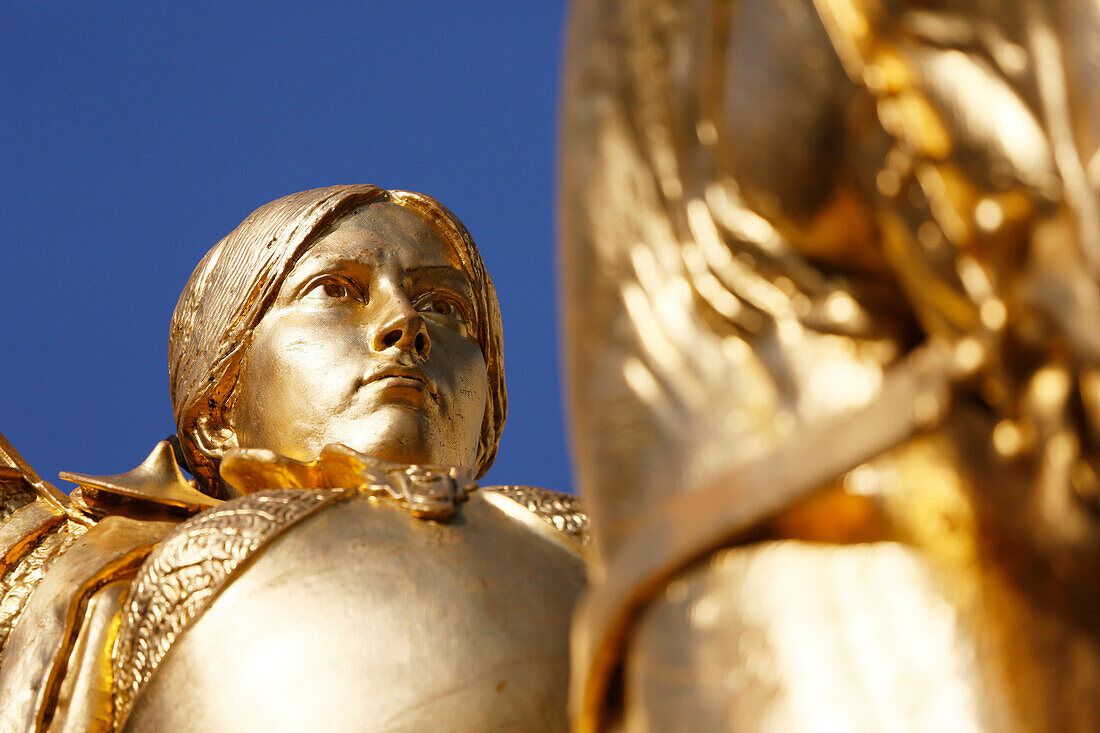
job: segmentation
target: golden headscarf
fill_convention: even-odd
[[[376,201],[390,201],[418,212],[433,223],[453,249],[473,286],[477,341],[487,364],[488,400],[479,441],[476,470],[479,477],[487,471],[495,457],[507,409],[503,364],[501,319],[495,289],[469,232],[457,217],[434,199],[419,193],[386,190],[370,185],[344,185],[310,190],[283,197],[258,208],[207,253],[192,274],[179,299],[172,318],[169,342],[169,370],[174,418],[185,457],[192,470],[210,492],[222,493],[216,458],[199,449],[194,437],[195,424],[204,416],[224,425],[223,411],[231,396],[240,364],[254,330],[272,304],[285,277],[326,228],[359,207]]]

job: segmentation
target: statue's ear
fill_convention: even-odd
[[[195,447],[214,463],[218,462],[227,450],[238,447],[238,442],[236,433],[221,416],[208,413],[204,413],[198,417],[194,424],[192,436]]]
[[[222,416],[206,413],[199,416],[186,428],[178,432],[183,457],[196,481],[197,487],[204,493],[219,499],[229,499],[235,496],[233,489],[225,484],[219,474],[219,467],[225,452],[238,446],[236,433],[218,418]]]

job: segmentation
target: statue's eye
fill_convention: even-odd
[[[433,298],[425,304],[425,310],[447,316],[454,315],[457,309],[454,303],[446,299],[440,298]]]
[[[459,331],[468,337],[472,337],[474,320],[472,305],[465,298],[449,292],[436,290],[424,294],[415,300],[415,308],[426,317],[447,328]]]
[[[345,283],[335,280],[328,280],[321,286],[325,295],[331,298],[339,300],[348,299],[351,295],[350,289]]]
[[[467,309],[455,297],[434,292],[420,299],[417,305],[417,309],[425,313],[432,313],[447,317],[463,320],[467,317]]]
[[[318,278],[310,285],[309,292],[310,297],[336,301],[348,301],[357,299],[359,292],[354,285],[344,278],[330,275]]]

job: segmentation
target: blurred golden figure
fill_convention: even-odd
[[[900,730],[1089,731],[1100,729],[1100,201],[1100,5],[1074,0],[575,0],[572,10],[564,102],[560,194],[568,377],[580,489],[590,507],[597,563],[575,632],[572,706],[579,730]]]
[[[1,440],[0,591],[0,730],[563,730],[566,726],[567,631],[573,602],[584,582],[585,517],[572,497],[529,487],[478,487],[476,481],[493,462],[506,411],[500,320],[495,291],[469,233],[453,214],[425,195],[366,186],[338,186],[290,195],[259,208],[211,250],[192,274],[173,315],[169,346],[171,392],[179,442],[162,442],[139,469],[117,476],[61,475],[81,486],[66,497],[40,478]],[[187,481],[176,462],[182,460],[196,478]]]

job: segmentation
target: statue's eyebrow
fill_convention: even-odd
[[[443,275],[458,275],[468,280],[465,272],[461,269],[452,265],[426,265],[407,268],[406,272],[412,273],[418,276],[425,276],[438,274]]]
[[[472,290],[473,284],[466,272],[460,268],[450,265],[427,265],[423,266],[415,266],[407,269],[406,274],[417,280],[430,279],[450,280],[459,279],[461,282]]]

